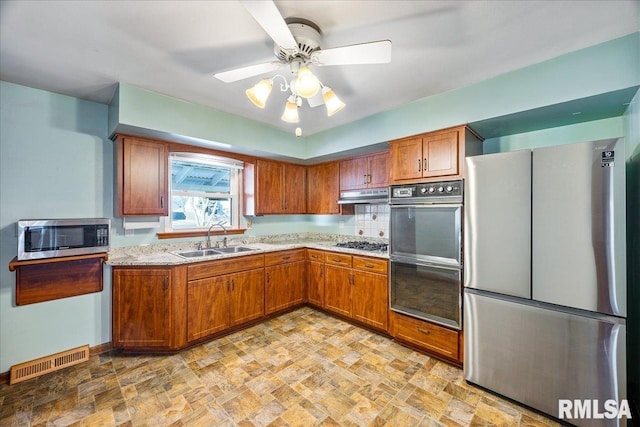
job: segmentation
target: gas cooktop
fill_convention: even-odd
[[[336,246],[339,247],[369,251],[387,251],[388,244],[384,243],[374,243],[362,241],[348,241],[350,242],[337,243]]]

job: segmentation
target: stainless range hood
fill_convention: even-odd
[[[378,188],[376,189],[369,189],[346,191],[340,193],[340,199],[338,200],[338,204],[360,204],[383,203],[388,203],[388,198],[389,192],[388,188]]]

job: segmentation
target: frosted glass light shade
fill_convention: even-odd
[[[282,120],[289,123],[299,123],[298,107],[295,102],[295,100],[288,100],[286,104],[285,109],[281,117]]]
[[[323,99],[327,110],[327,114],[329,117],[333,115],[341,110],[346,106],[337,96],[333,90],[325,86],[322,91]]]
[[[297,78],[295,84],[295,90],[298,95],[305,98],[309,98],[315,95],[319,91],[320,87],[320,82],[318,78],[314,75],[309,67],[305,66],[299,69]]]
[[[272,89],[273,83],[270,79],[263,79],[249,89],[246,90],[246,94],[249,99],[255,105],[260,108],[264,108],[269,96]]]

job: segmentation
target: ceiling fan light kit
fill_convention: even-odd
[[[391,62],[391,41],[383,40],[321,50],[321,32],[319,27],[312,22],[301,18],[292,18],[284,19],[272,0],[244,0],[242,4],[264,30],[274,41],[274,52],[278,61],[252,65],[218,73],[213,76],[226,83],[230,83],[278,69],[288,64],[293,78],[289,81],[279,73],[269,79],[263,79],[252,87],[246,90],[246,94],[253,104],[260,108],[264,108],[272,89],[275,77],[283,77],[284,83],[279,87],[282,92],[290,91],[281,119],[286,122],[299,123],[298,109],[301,105],[301,97],[306,99],[311,107],[321,105],[319,91],[329,117],[342,110],[345,106],[332,89],[324,85],[312,71],[309,65],[322,66],[353,64],[378,64]],[[299,127],[295,134],[299,136]]]
[[[257,83],[252,87],[246,90],[246,94],[249,99],[255,105],[260,108],[265,108],[266,103],[271,92],[273,84],[273,79],[263,79]]]

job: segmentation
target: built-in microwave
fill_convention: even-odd
[[[110,241],[110,219],[102,218],[93,218],[89,219],[66,219],[44,220],[21,220],[17,222],[18,245],[18,260],[41,259],[108,252]]]

